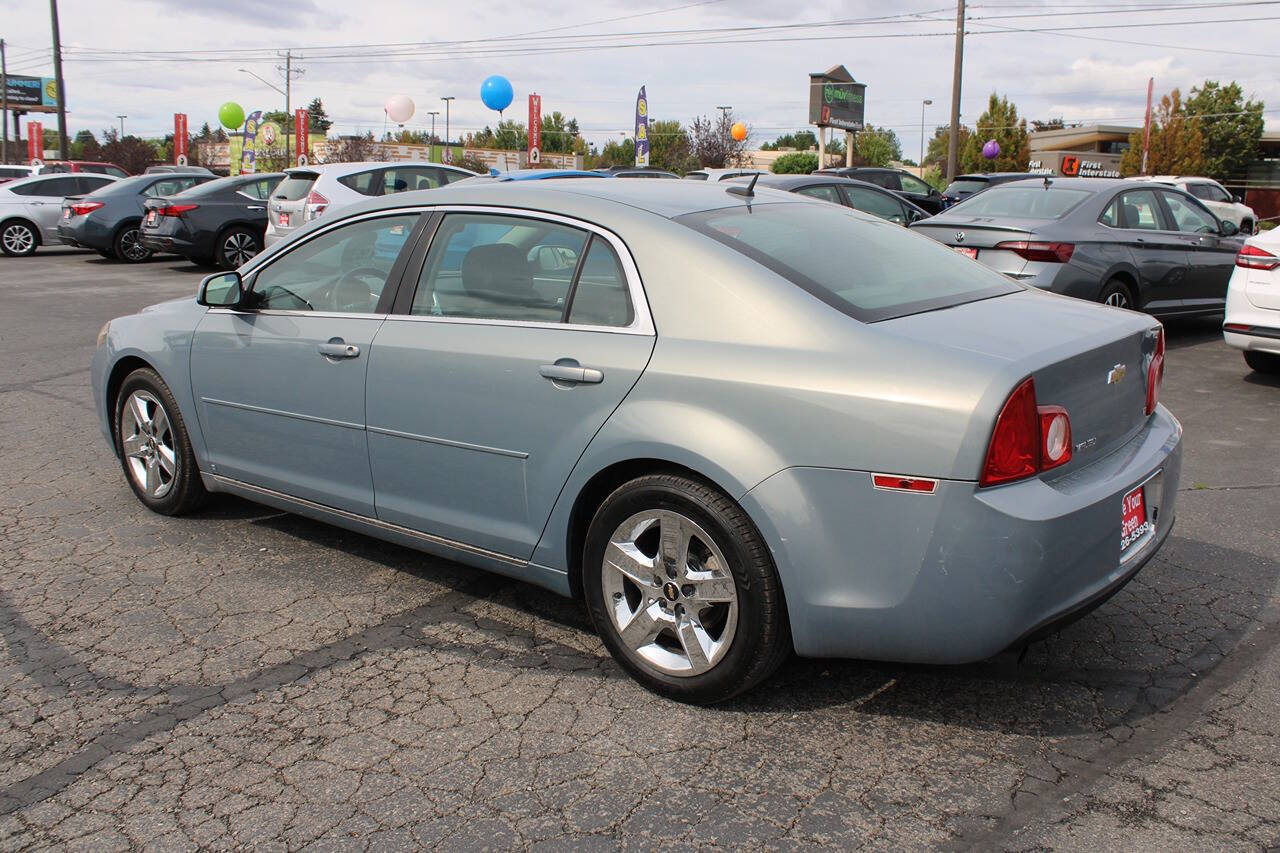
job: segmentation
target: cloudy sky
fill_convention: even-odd
[[[320,96],[341,132],[383,129],[385,98],[404,93],[418,104],[410,127],[428,128],[443,95],[452,95],[452,133],[478,129],[498,118],[479,101],[480,81],[495,72],[511,79],[517,99],[506,115],[524,120],[526,93],[541,93],[544,113],[557,109],[578,119],[588,141],[598,144],[629,129],[637,88],[645,83],[654,117],[688,120],[727,104],[752,128],[755,144],[806,126],[808,74],[841,63],[868,86],[866,120],[898,132],[907,158],[918,156],[922,99],[933,99],[925,114],[927,132],[948,120],[956,11],[953,0],[812,0],[803,4],[757,0],[598,0],[592,3],[408,0],[60,0],[70,131],[104,129],[126,113],[126,132],[147,136],[171,133],[173,112],[187,112],[193,132],[229,99],[249,109],[282,109],[283,97],[238,69],[244,68],[283,86],[274,52],[294,49],[305,72],[293,85],[294,107]],[[1185,90],[1206,79],[1237,80],[1249,95],[1267,102],[1267,129],[1280,129],[1280,2],[1162,0],[972,0],[968,9],[961,116],[972,124],[992,90],[1009,96],[1027,118],[1141,123],[1147,78],[1154,76],[1157,95],[1176,86]],[[46,0],[1,0],[10,72],[51,76],[49,8]]]

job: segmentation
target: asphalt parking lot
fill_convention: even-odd
[[[1172,325],[1164,399],[1187,430],[1180,514],[1168,545],[1127,588],[1090,616],[1025,651],[959,669],[797,659],[748,696],[711,710],[685,707],[650,696],[613,664],[575,604],[534,588],[228,497],[195,516],[174,520],[150,514],[135,500],[97,429],[86,366],[102,322],[165,298],[193,294],[202,271],[172,256],[129,267],[70,250],[43,250],[31,259],[0,258],[0,686],[0,848],[373,847],[744,846],[1257,849],[1280,844],[1280,384],[1248,373],[1239,354],[1221,344],[1218,318]]]

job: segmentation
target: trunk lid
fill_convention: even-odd
[[[314,170],[293,169],[286,172],[286,176],[272,193],[268,202],[268,213],[270,224],[277,233],[287,233],[303,225],[303,212],[307,196],[320,174]]]
[[[976,414],[968,444],[983,457],[999,409],[1016,386],[1028,375],[1034,379],[1038,404],[1063,406],[1070,416],[1073,451],[1071,462],[1043,474],[1048,480],[1096,460],[1127,442],[1146,422],[1146,367],[1155,346],[1154,330],[1160,324],[1145,315],[1036,291],[1019,293],[877,323],[876,328],[919,340],[921,344],[983,354],[1002,366]],[[983,458],[973,458],[973,479],[979,474]]]
[[[1029,264],[1026,259],[1010,250],[992,248],[1001,242],[1034,240],[1034,227],[1045,224],[1037,220],[997,220],[987,217],[962,217],[945,214],[918,222],[911,229],[920,232],[937,241],[953,247],[1000,273],[1019,278]]]

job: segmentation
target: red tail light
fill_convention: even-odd
[[[1074,251],[1074,243],[1018,241],[1005,241],[997,244],[994,248],[1008,250],[1013,252],[1026,260],[1035,262],[1068,263]]]
[[[1145,412],[1148,416],[1154,412],[1159,400],[1159,394],[1164,372],[1165,348],[1165,338],[1164,329],[1161,325],[1157,331],[1157,338],[1155,348],[1147,369],[1147,388]]]
[[[76,215],[86,215],[94,210],[103,207],[105,203],[99,202],[78,202],[70,204],[71,211]]]
[[[310,221],[323,214],[329,202],[328,199],[317,191],[312,190],[308,194],[304,203],[304,221]]]
[[[1072,458],[1070,418],[1066,410],[1058,406],[1038,406],[1033,378],[1028,378],[1013,391],[999,414],[994,428],[980,482],[984,487],[1023,479],[1064,464]]]
[[[1280,266],[1280,258],[1254,245],[1245,244],[1236,257],[1236,266],[1249,269],[1272,270]]]
[[[199,208],[198,204],[172,204],[157,209],[158,216],[179,216],[184,213]]]

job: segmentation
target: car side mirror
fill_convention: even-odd
[[[940,191],[934,187],[930,187],[929,192],[929,197],[937,197],[941,195]]]
[[[1234,222],[1225,220],[1220,223],[1220,232],[1221,236],[1228,237],[1237,235],[1240,229]]]
[[[198,304],[209,307],[225,307],[230,308],[237,307],[242,303],[244,295],[242,278],[237,271],[211,275],[203,279],[200,285],[196,300]]]
[[[1234,202],[1238,204],[1243,204],[1244,200],[1242,196],[1238,194],[1232,196]]]

